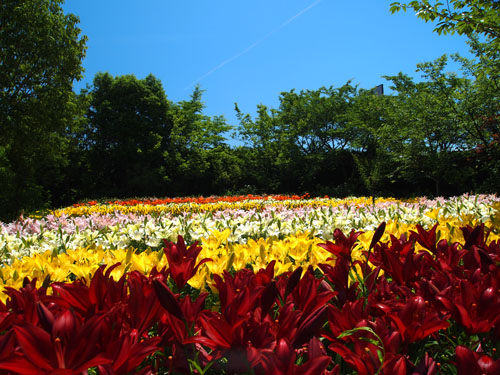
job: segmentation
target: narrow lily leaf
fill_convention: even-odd
[[[286,296],[292,292],[297,285],[299,283],[302,272],[302,267],[298,267],[290,276],[287,282],[285,290],[285,296]]]
[[[359,331],[364,330],[374,334],[374,331],[369,327],[356,327],[356,328],[344,331],[339,335],[337,337],[338,339],[353,335],[355,333]]]
[[[381,238],[384,233],[386,226],[386,222],[384,221],[379,225],[374,234],[372,240],[370,244],[369,249],[372,249]]]
[[[261,299],[262,313],[265,314],[267,313],[275,301],[276,297],[278,294],[278,290],[276,286],[276,284],[273,280],[273,282],[267,284],[261,296]]]
[[[481,237],[485,234],[484,233],[483,227],[479,226],[476,226],[469,234],[463,247],[464,249],[468,249],[473,245],[478,245]]]
[[[153,285],[157,296],[161,305],[170,313],[181,320],[185,320],[183,315],[179,304],[177,300],[174,295],[168,287],[163,281],[159,280],[153,280]]]
[[[39,301],[36,306],[37,313],[40,321],[40,323],[44,329],[48,332],[52,332],[52,327],[54,323],[55,319],[53,315],[49,309],[40,301]]]
[[[328,307],[327,305],[323,305],[311,314],[302,322],[297,331],[297,333],[293,342],[293,347],[297,348],[301,346],[306,342],[312,338],[321,327],[321,326],[324,321],[324,316]]]

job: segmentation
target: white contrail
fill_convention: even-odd
[[[251,50],[275,33],[279,31],[290,23],[297,18],[321,2],[321,0],[317,0],[311,4],[287,20],[278,27],[274,29],[255,42],[253,43],[243,50],[235,55],[225,60],[194,81],[184,88],[185,91],[200,81],[204,79],[212,74],[227,64],[233,61]]]

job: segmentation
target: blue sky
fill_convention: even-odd
[[[415,77],[416,63],[434,60],[445,53],[449,54],[457,52],[471,58],[465,37],[453,35],[440,36],[433,32],[433,25],[425,23],[410,12],[391,15],[389,8],[391,0],[167,0],[66,0],[63,9],[80,17],[80,27],[88,39],[87,55],[83,62],[85,78],[75,84],[76,92],[90,83],[97,72],[108,72],[113,75],[133,74],[141,79],[151,73],[161,81],[169,99],[175,102],[188,100],[196,83],[204,90],[203,100],[206,106],[204,113],[211,116],[224,115],[230,124],[236,124],[234,109],[235,101],[244,113],[254,114],[257,104],[261,103],[275,108],[279,107],[279,94],[284,91],[314,90],[324,86],[339,87],[349,80],[363,88],[371,88],[385,82],[382,75],[395,75],[400,71]]]

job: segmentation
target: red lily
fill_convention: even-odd
[[[302,315],[300,311],[294,309],[293,303],[288,303],[280,307],[277,322],[277,330],[276,339],[287,338],[291,342],[296,336],[297,331],[300,319]]]
[[[358,285],[360,284],[357,281],[349,285],[349,275],[350,265],[349,261],[341,257],[337,259],[334,267],[328,264],[320,264],[318,265],[326,277],[333,285],[333,290],[337,291],[337,296],[335,298],[338,303],[339,307],[343,306],[347,301],[353,301],[357,300],[359,291]]]
[[[383,310],[388,314],[389,318],[393,320],[397,328],[401,335],[402,341],[407,344],[418,341],[442,329],[446,328],[450,325],[444,318],[439,316],[438,312],[427,309],[424,298],[420,296],[415,296],[407,301],[404,306],[400,311],[394,311],[394,306],[392,307],[380,304],[377,306]]]
[[[248,312],[246,319],[240,319],[237,323],[232,325],[224,319],[223,315],[207,311],[201,313],[198,320],[201,327],[199,334],[184,341],[184,344],[189,343],[201,344],[213,349],[212,355],[216,358],[226,357],[227,361],[223,368],[230,373],[246,371],[251,367],[259,366],[264,357],[266,352],[271,351],[275,343],[275,331],[274,322],[270,319],[269,315],[263,315],[259,306],[254,311]]]
[[[202,259],[197,265],[196,260],[202,248],[197,246],[198,242],[195,242],[187,249],[183,237],[179,235],[177,243],[174,243],[169,241],[165,241],[165,245],[164,252],[167,258],[169,267],[169,272],[177,286],[180,290],[196,273],[199,267],[204,263],[212,260],[213,259],[206,258]]]
[[[438,296],[436,297],[450,312],[453,318],[465,328],[468,333],[472,334],[489,332],[500,319],[500,294],[497,287],[487,285],[487,283],[473,283],[467,280],[462,280],[460,284],[455,290],[460,292],[453,296]]]
[[[30,281],[27,277],[23,281],[23,286],[21,289],[17,290],[11,287],[5,287],[5,292],[9,297],[3,310],[15,315],[24,322],[28,322],[35,325],[38,324],[38,317],[36,307],[37,302],[45,298],[46,298],[46,287],[36,288],[37,279],[35,278]],[[15,318],[11,317],[10,316],[9,321]]]
[[[325,321],[328,307],[327,305],[323,305],[323,306],[315,310],[309,314],[302,314],[296,334],[292,342],[293,346],[297,348],[301,346],[306,342],[319,333],[322,325]]]
[[[326,290],[318,292],[322,280],[316,278],[312,267],[310,266],[293,290],[291,296],[297,308],[301,310],[304,314],[308,315],[312,313],[317,309],[324,306],[331,299],[337,294],[337,292]]]
[[[6,334],[0,335],[0,364],[1,364],[3,360],[7,359],[11,356],[14,355],[15,347],[15,339],[14,334],[12,330],[9,330]]]
[[[412,373],[412,375],[436,375],[438,370],[438,366],[436,362],[433,358],[429,356],[427,352],[426,352],[424,357],[420,362],[415,368]]]
[[[372,375],[378,373],[384,375],[406,375],[409,364],[405,357],[399,354],[390,353],[386,353],[385,358],[381,357],[381,349],[372,343],[357,339],[352,342],[353,350],[349,349],[346,345],[337,342],[330,344],[329,348],[339,354],[352,368],[356,370],[358,375]]]
[[[111,273],[120,263],[110,266],[104,273],[105,265],[100,266],[95,273],[91,281],[89,286],[78,280],[70,284],[62,282],[56,282],[51,285],[54,292],[54,296],[48,296],[46,299],[64,308],[73,308],[81,315],[87,317],[93,316],[96,312],[106,312],[127,298],[127,289],[125,283],[126,275],[123,275],[117,282],[111,277]]]
[[[331,305],[328,306],[328,323],[332,336],[326,333],[322,335],[331,341],[335,341],[337,336],[346,331],[353,329],[361,322],[369,319],[369,315],[367,309],[364,307],[366,299],[362,298],[353,302],[349,301],[345,303],[343,307],[340,309]]]
[[[153,284],[156,294],[161,305],[171,314],[180,320],[186,320],[180,306],[177,296],[173,294],[169,287],[162,281],[158,279],[154,279]]]
[[[226,271],[224,271],[224,280],[218,275],[213,276],[217,288],[219,292],[220,305],[221,311],[225,318],[230,324],[235,325],[240,321],[246,319],[246,314],[259,306],[263,302],[261,297],[265,289],[265,286],[253,286],[250,281],[255,280],[255,275],[250,270],[237,272],[234,277]]]
[[[356,370],[358,375],[372,375],[378,372],[382,365],[379,358],[379,353],[380,349],[374,345],[360,340],[355,340],[353,343],[353,350],[350,349],[343,343],[336,342],[329,345],[329,348],[341,356],[345,362],[349,364],[352,368]]]
[[[347,238],[341,230],[337,228],[334,232],[335,243],[328,241],[324,244],[317,244],[321,247],[338,257],[342,257],[347,260],[351,263],[351,251],[357,239],[363,232],[361,231],[355,232],[353,228]]]
[[[106,353],[108,357],[112,359],[111,363],[98,365],[99,373],[105,375],[118,375],[128,373],[135,370],[144,360],[147,356],[159,349],[158,344],[162,341],[160,337],[141,339],[136,329],[127,334],[117,330],[114,338],[106,340]]]
[[[317,375],[324,374],[331,360],[326,354],[321,344],[317,338],[310,339],[308,347],[308,360],[301,365],[297,365],[297,352],[292,345],[286,338],[280,339],[274,352],[270,353],[266,353],[262,366],[264,374],[283,375]]]
[[[437,250],[436,247],[436,233],[438,224],[436,224],[427,232],[421,225],[417,224],[416,226],[417,232],[410,231],[410,240],[416,240],[421,246],[435,254]]]
[[[111,362],[104,354],[99,351],[99,342],[101,338],[102,325],[104,324],[103,316],[95,316],[81,325],[71,311],[67,310],[54,319],[51,332],[30,324],[14,326],[13,330],[19,346],[18,352],[9,358],[0,361],[0,368],[22,375],[39,375],[43,374],[60,375],[79,375],[90,367],[106,364]]]
[[[129,295],[126,301],[127,301],[125,318],[128,322],[129,328],[138,330],[139,335],[147,334],[148,331],[155,322],[158,321],[160,314],[160,303],[158,299],[154,288],[151,279],[136,271],[135,271],[128,274],[127,284],[129,289]]]
[[[484,354],[475,352],[464,346],[457,346],[455,351],[457,362],[458,375],[495,375],[500,373],[500,359],[495,360]]]
[[[111,276],[111,272],[121,264],[117,263],[107,268],[106,272],[104,272],[106,265],[100,266],[93,276],[89,288],[89,302],[96,307],[96,311],[106,311],[111,307],[118,303],[126,299],[127,292],[125,284],[126,275],[125,274],[116,282]]]

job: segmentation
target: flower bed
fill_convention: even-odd
[[[303,204],[295,206],[295,230],[259,237],[264,231],[274,233],[272,227],[292,228],[293,209],[276,201],[253,212],[239,209],[180,216],[193,224],[172,241],[172,233],[163,245],[120,248],[114,239],[82,248],[57,247],[47,252],[34,251],[23,236],[40,227],[39,238],[58,230],[60,238],[76,236],[92,216],[53,215],[48,218],[5,224],[3,232],[25,241],[28,256],[21,259],[10,254],[0,269],[4,292],[0,306],[0,374],[356,374],[500,374],[500,239],[498,231],[498,199],[493,196],[462,197],[449,200],[402,202],[391,200],[324,206],[301,198]],[[116,219],[116,234],[136,220],[140,215],[114,212],[106,220]],[[326,227],[342,220],[351,223],[351,228],[330,227],[328,234]],[[242,217],[241,225],[250,222],[245,231],[231,225]],[[207,230],[193,230],[195,221],[205,224]],[[146,219],[158,225],[163,214]]]
[[[131,247],[161,249],[163,239],[175,241],[179,234],[188,240],[199,240],[210,237],[216,231],[230,230],[227,242],[235,244],[244,244],[251,240],[274,238],[283,239],[288,236],[307,232],[322,240],[332,240],[333,229],[372,231],[384,220],[397,233],[410,231],[416,223],[428,228],[439,222],[438,232],[454,241],[462,238],[456,227],[484,223],[488,226],[500,226],[500,198],[482,195],[430,200],[422,198],[410,202],[391,199],[354,198],[338,199],[325,198],[303,199],[281,197],[244,200],[236,202],[220,198],[212,203],[172,203],[153,205],[140,203],[135,205],[114,203],[74,207],[57,210],[42,218],[22,218],[11,223],[0,223],[0,263],[10,263],[15,259],[48,251],[62,253],[69,249],[100,247],[104,249],[117,249]]]

